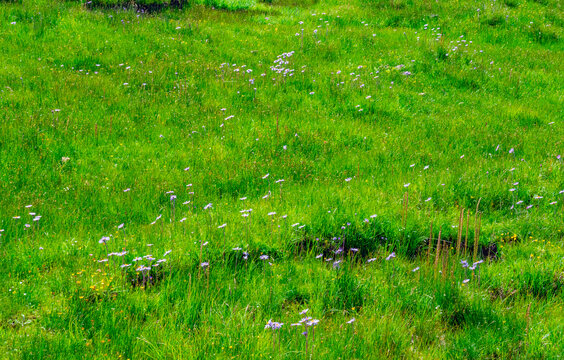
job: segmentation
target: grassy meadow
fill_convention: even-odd
[[[560,359],[564,353],[564,11],[560,0],[431,1],[399,0],[207,0],[183,2],[181,8],[164,0],[118,1],[0,0],[0,359]]]

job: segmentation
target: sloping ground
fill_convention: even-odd
[[[558,1],[480,2],[347,1],[259,2],[242,11],[227,11],[194,4],[147,13],[130,4],[124,9],[70,1],[2,2],[0,6],[0,190],[1,308],[1,352],[10,358],[104,358],[364,358],[557,358],[563,351],[564,256],[562,234],[564,208],[562,10]]]

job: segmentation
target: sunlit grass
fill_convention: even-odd
[[[488,4],[471,1],[238,1],[188,2],[179,10],[168,1],[93,1],[1,1],[0,14],[0,256],[0,350],[5,358],[343,358],[558,358],[564,351],[563,293],[564,131],[561,5],[556,1],[505,1]]]

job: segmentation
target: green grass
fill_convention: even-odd
[[[35,1],[0,1],[0,277],[0,357],[11,359],[68,358],[177,359],[278,358],[283,359],[436,358],[560,358],[564,350],[564,194],[563,19],[560,1],[463,1],[294,0],[189,2],[179,10],[166,1],[125,2]],[[306,316],[320,320],[316,327],[290,326]],[[461,253],[456,254],[460,210],[464,214]],[[153,264],[169,250],[165,261],[144,275],[137,266]],[[268,320],[285,323],[280,330],[265,329]],[[472,271],[460,264],[481,259],[485,260]],[[443,249],[434,265],[439,230]],[[149,254],[156,260],[131,261]],[[98,241],[108,235],[107,247]]]

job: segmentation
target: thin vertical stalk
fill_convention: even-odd
[[[438,240],[437,243],[435,261],[434,265],[436,269],[436,267],[438,264],[440,254],[441,250],[441,236],[442,230],[439,230]]]
[[[457,240],[456,255],[458,256],[460,252],[461,241],[462,235],[463,222],[464,214],[464,209],[461,209],[460,215],[459,218],[458,233]]]
[[[464,246],[464,255],[466,256],[468,248],[468,244],[469,228],[469,220],[470,212],[468,209],[466,219],[466,230]]]

